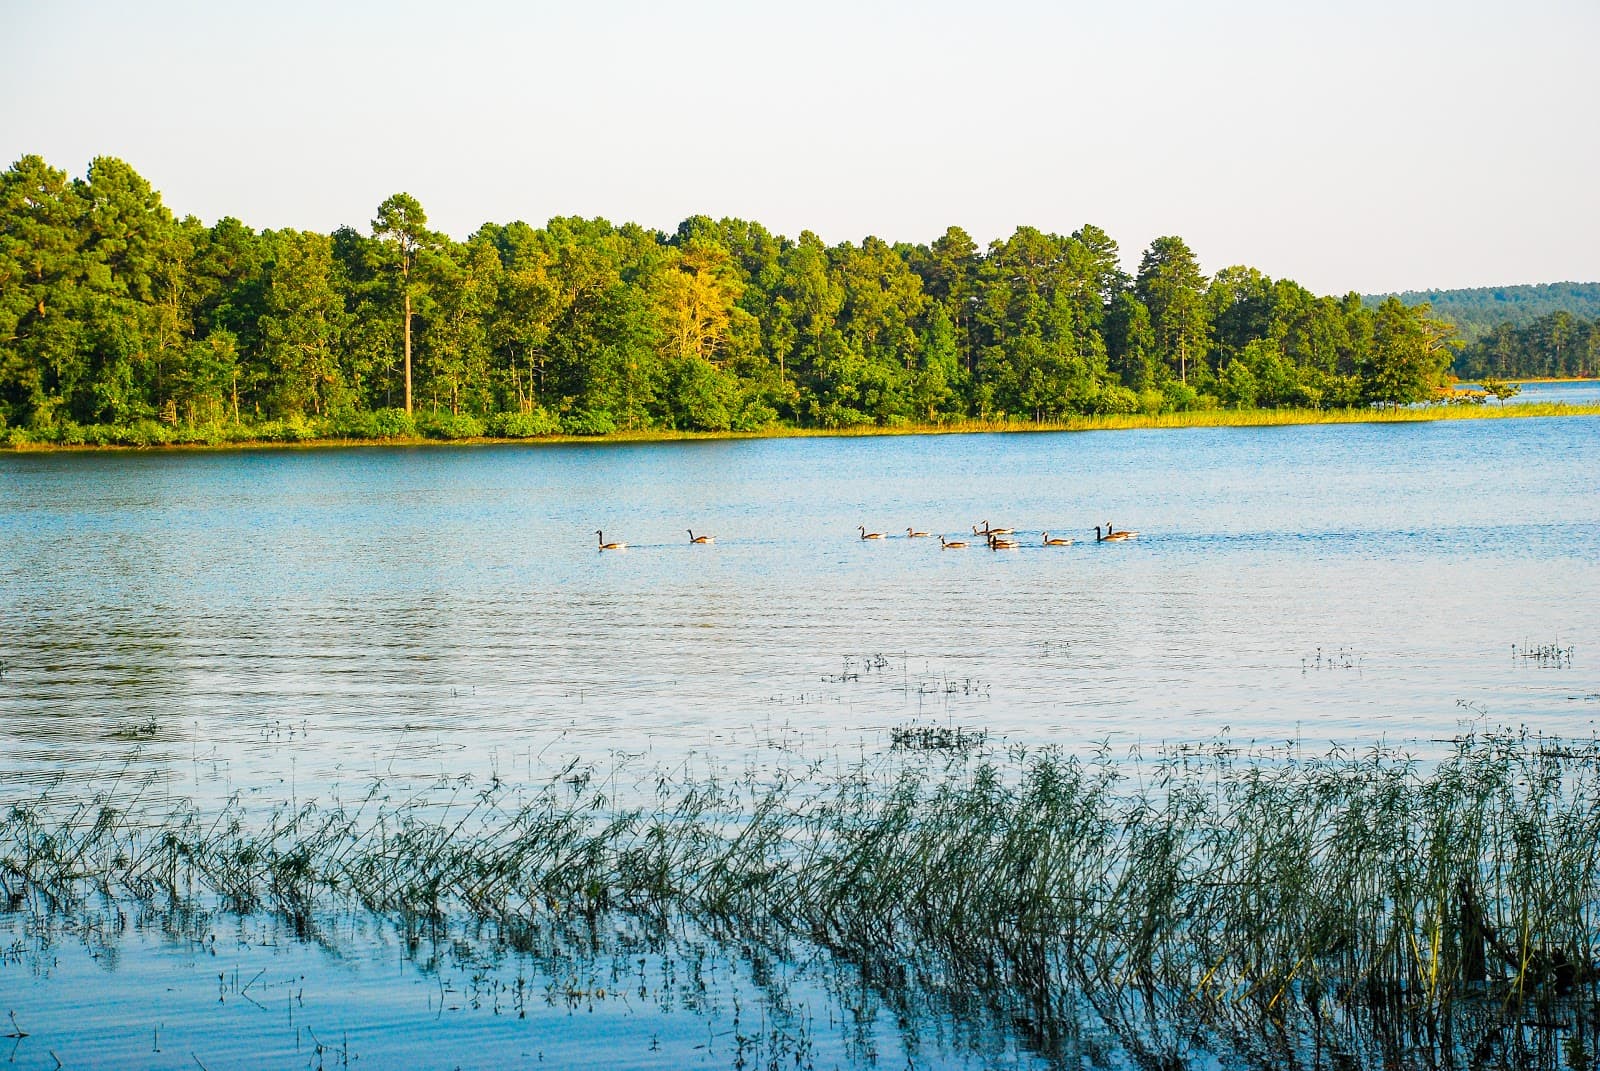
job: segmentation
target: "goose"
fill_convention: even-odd
[[[1003,538],[996,534],[999,530],[995,530],[990,535],[988,540],[990,548],[994,550],[1005,549],[1015,549],[1019,547],[1018,541],[1011,539]]]
[[[624,542],[606,542],[603,538],[603,532],[597,529],[596,533],[599,543],[599,549],[603,551],[608,550],[625,550],[628,545]]]
[[[969,545],[967,542],[958,540],[954,541],[948,541],[942,534],[939,538],[943,549],[966,549]]]
[[[1015,533],[1015,529],[1006,527],[991,528],[989,521],[986,519],[982,521],[983,527],[981,533],[976,525],[972,526],[974,534],[989,535],[1011,535]]]
[[[1057,537],[1053,539],[1047,531],[1043,533],[1043,545],[1048,546],[1068,546],[1073,544],[1074,540],[1070,538],[1063,538]]]
[[[688,529],[689,540],[691,544],[701,544],[699,545],[711,544],[715,542],[715,536],[711,535],[707,535],[695,536],[692,529]]]
[[[907,532],[907,538],[927,538],[931,533],[924,531],[918,531],[913,528],[908,527]]]
[[[858,529],[861,533],[860,538],[863,540],[879,540],[883,539],[882,533],[872,532],[868,532],[863,525],[858,525]]]
[[[1123,541],[1134,538],[1139,533],[1132,531],[1114,531],[1108,522],[1106,526],[1107,534],[1102,537],[1100,526],[1095,527],[1097,542],[1116,541]]]

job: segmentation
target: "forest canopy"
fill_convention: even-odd
[[[692,216],[670,233],[600,219],[554,218],[543,225],[486,223],[462,242],[429,230],[424,206],[404,193],[386,199],[367,228],[254,230],[233,217],[209,225],[173,214],[150,184],[122,160],[100,156],[79,179],[27,155],[0,175],[0,440],[59,442],[216,441],[246,428],[257,438],[599,434],[631,429],[755,430],[774,425],[837,428],[1237,407],[1354,407],[1425,400],[1446,380],[1456,343],[1425,305],[1323,296],[1241,265],[1206,275],[1188,244],[1173,235],[1152,241],[1132,277],[1123,271],[1117,242],[1092,224],[1061,236],[1025,226],[983,248],[956,226],[926,244],[891,244],[875,237],[829,245],[809,231],[788,239],[750,221]],[[1564,343],[1593,353],[1597,333],[1587,324]]]

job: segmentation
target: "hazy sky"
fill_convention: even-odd
[[[0,0],[0,155],[36,154],[78,176],[95,154],[119,155],[148,177],[178,214],[237,216],[255,227],[367,227],[378,202],[399,189],[418,196],[436,227],[462,238],[482,222],[594,214],[669,230],[690,213],[752,218],[790,237],[809,227],[830,242],[867,236],[926,242],[958,223],[984,243],[1024,223],[1064,234],[1089,221],[1112,233],[1131,268],[1153,236],[1181,234],[1208,270],[1243,262],[1325,293],[1600,279],[1600,1],[1410,2],[942,2],[514,2],[360,3]]]

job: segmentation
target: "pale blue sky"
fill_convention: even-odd
[[[0,0],[0,153],[7,163],[30,151],[77,175],[97,153],[121,156],[148,177],[179,214],[236,215],[255,227],[367,225],[379,200],[400,189],[420,197],[435,226],[461,238],[482,222],[593,214],[670,230],[689,213],[749,217],[791,237],[807,227],[828,239],[929,241],[954,222],[985,243],[1022,223],[1064,233],[1093,221],[1117,238],[1131,267],[1151,237],[1175,232],[1192,244],[1207,271],[1241,262],[1326,292],[1600,279],[1599,2],[1586,0],[1485,3],[1103,2],[807,2],[371,3],[81,2]]]

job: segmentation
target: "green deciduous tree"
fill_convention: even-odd
[[[1366,401],[1394,405],[1415,403],[1427,399],[1441,386],[1450,363],[1450,338],[1453,330],[1449,325],[1429,318],[1427,306],[1407,307],[1391,296],[1378,308],[1374,322],[1374,339],[1363,372]]]

